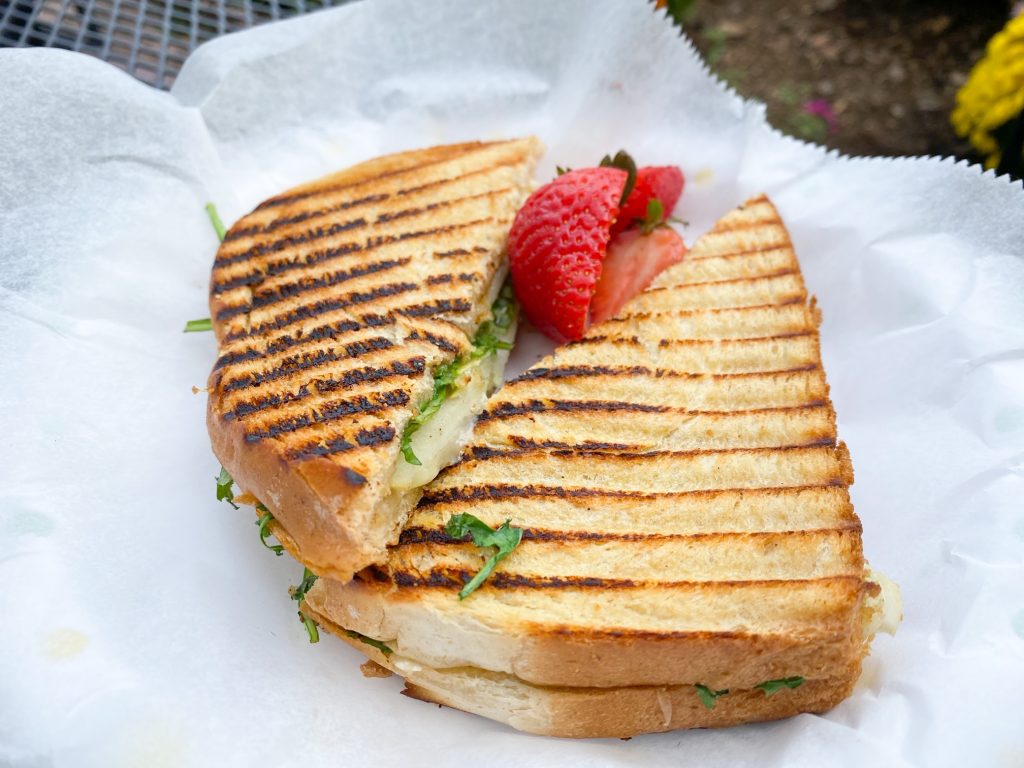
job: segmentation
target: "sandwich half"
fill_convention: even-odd
[[[508,338],[514,331],[514,311],[501,292],[507,269],[504,252],[511,221],[531,188],[532,171],[542,148],[536,139],[444,146],[381,157],[270,198],[228,230],[214,262],[210,293],[211,316],[220,351],[209,380],[208,428],[214,451],[229,474],[269,518],[269,529],[293,555],[317,572],[343,579],[381,559],[427,483],[457,455],[490,389],[500,382]]]
[[[870,639],[886,617],[880,580],[869,573],[861,548],[861,525],[848,496],[854,474],[846,447],[839,441],[819,349],[819,312],[807,295],[790,238],[773,205],[761,196],[727,215],[697,242],[684,261],[668,270],[617,315],[509,382],[487,403],[461,460],[432,482],[386,560],[348,583],[321,578],[306,595],[303,611],[386,668],[405,677],[408,694],[493,718],[529,732],[572,737],[625,736],[679,728],[723,726],[827,710],[851,693]],[[494,551],[448,535],[445,522],[467,511],[495,529],[507,520],[523,530],[521,542],[477,590],[460,601],[458,593]]]

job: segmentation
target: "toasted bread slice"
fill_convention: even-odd
[[[847,450],[838,440],[818,346],[819,313],[807,296],[788,235],[771,203],[762,196],[726,216],[652,286],[580,342],[566,345],[501,389],[486,405],[460,463],[443,472],[429,487],[387,560],[348,584],[322,578],[306,596],[306,610],[320,619],[385,643],[406,666],[392,664],[417,695],[499,719],[521,728],[558,735],[624,735],[671,728],[726,725],[828,708],[849,692],[870,638],[878,586],[868,576],[861,546],[861,526],[848,497],[853,474]],[[522,542],[477,591],[461,602],[456,593],[492,553],[446,535],[444,522],[459,512],[469,512],[495,528],[507,519],[524,530]],[[804,678],[808,685],[767,699],[755,686],[791,676]],[[699,703],[694,686],[740,693],[723,696],[712,711]]]
[[[467,373],[463,395],[452,399],[457,417],[431,422],[448,426],[423,443],[431,452],[414,471],[398,450],[404,429],[433,391],[433,371],[470,351],[475,331],[487,317],[506,272],[504,248],[512,218],[530,190],[532,170],[541,149],[536,139],[445,146],[377,158],[268,200],[232,226],[218,252],[212,273],[210,306],[220,352],[209,381],[208,425],[214,452],[237,483],[267,507],[276,519],[272,529],[295,556],[318,572],[344,579],[381,558],[415,503],[421,486],[454,457],[496,371]]]
[[[849,695],[859,675],[860,663],[851,664],[836,677],[824,679],[805,679],[791,688],[781,684],[767,688],[713,690],[721,695],[705,703],[694,685],[630,686],[603,688],[538,686],[527,683],[513,676],[472,667],[434,668],[367,644],[327,618],[307,608],[306,612],[323,627],[369,657],[378,668],[404,676],[404,694],[423,701],[440,704],[493,719],[529,733],[573,738],[628,737],[638,734],[699,727],[719,727],[785,718],[802,713],[819,713],[831,709]]]

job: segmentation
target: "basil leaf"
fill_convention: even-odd
[[[394,652],[391,648],[381,641],[361,634],[351,630],[345,630],[346,635],[362,642],[381,651],[385,656],[389,656]]]
[[[755,686],[755,688],[761,689],[769,696],[787,688],[792,689],[797,688],[805,682],[804,678],[800,676],[795,676],[774,680],[766,681]]]
[[[205,318],[187,321],[183,332],[187,333],[192,332],[203,332],[212,330],[212,320],[209,318]]]
[[[227,501],[234,509],[239,509],[238,505],[234,503],[233,484],[233,479],[226,469],[222,466],[219,474],[216,480],[216,499],[219,501]]]
[[[729,689],[715,691],[704,685],[700,684],[696,684],[697,693],[703,705],[710,710],[714,708],[717,698],[725,695],[729,693]]]
[[[631,156],[624,150],[619,150],[613,158],[606,154],[600,162],[599,167],[613,167],[618,168],[627,172],[627,180],[621,197],[619,203],[620,207],[624,204],[635,186],[637,175],[637,167],[635,162]]]
[[[476,547],[496,547],[497,551],[487,560],[479,572],[460,590],[458,597],[460,601],[472,594],[490,575],[499,562],[506,558],[522,541],[523,529],[510,526],[510,520],[506,520],[499,528],[493,529],[481,520],[468,513],[462,513],[451,516],[445,527],[445,532],[454,539],[463,539],[468,533]]]
[[[226,229],[219,215],[215,206],[212,202],[208,202],[205,207],[205,209],[218,238],[222,243],[225,238],[226,234]]]

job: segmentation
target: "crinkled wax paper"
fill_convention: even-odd
[[[217,40],[194,53],[170,94],[156,92],[97,60],[54,50],[0,50],[0,763],[13,766],[600,766],[1022,766],[1024,759],[1024,198],[1021,186],[952,160],[846,159],[783,137],[766,126],[762,105],[743,101],[716,82],[667,20],[641,0],[368,0]],[[200,394],[215,352],[212,334],[181,334],[185,319],[207,316],[206,285],[216,241],[202,207],[213,199],[228,222],[283,188],[380,153],[463,139],[513,136],[533,132],[549,144],[539,178],[626,146],[642,162],[680,164],[689,180],[680,211],[691,240],[731,207],[764,190],[774,198],[790,228],[809,284],[824,311],[823,346],[842,437],[851,447],[857,477],[853,492],[869,560],[902,585],[906,618],[896,637],[879,636],[853,696],[828,714],[732,729],[577,742],[523,735],[488,720],[399,697],[400,680],[363,678],[357,653],[330,638],[310,646],[286,592],[302,568],[260,547],[251,515],[214,501],[215,460],[209,449]]]

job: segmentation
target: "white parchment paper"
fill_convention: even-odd
[[[170,94],[155,92],[97,60],[53,50],[0,50],[0,764],[14,766],[597,766],[1024,766],[1024,195],[1021,185],[951,160],[846,159],[783,137],[766,126],[763,108],[727,92],[708,75],[687,42],[642,0],[368,0],[220,39],[194,53]],[[490,721],[397,696],[400,682],[361,677],[358,654],[329,638],[310,647],[286,592],[302,569],[260,547],[251,516],[214,501],[216,462],[207,446],[203,399],[189,390],[204,383],[215,352],[211,335],[180,333],[184,320],[206,315],[206,285],[216,242],[202,208],[213,199],[228,222],[283,188],[383,152],[463,139],[513,136],[533,132],[550,146],[539,177],[626,146],[642,163],[679,163],[689,179],[680,210],[691,241],[720,215],[758,191],[771,194],[791,229],[808,283],[824,310],[823,347],[841,430],[857,468],[853,494],[869,559],[902,585],[906,619],[896,638],[878,637],[854,695],[829,714],[732,729],[581,742],[525,736]]]

